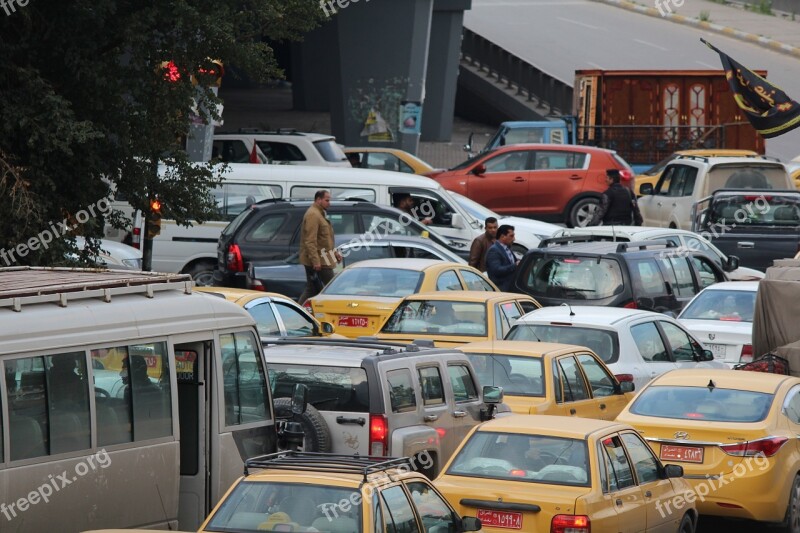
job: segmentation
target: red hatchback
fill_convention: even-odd
[[[539,219],[552,219],[565,222],[569,227],[581,227],[588,223],[599,205],[602,192],[606,190],[606,169],[622,170],[623,185],[633,188],[633,172],[627,162],[614,151],[581,145],[517,144],[502,147],[480,154],[449,170],[426,174],[448,189],[464,195],[501,214],[529,216]]]

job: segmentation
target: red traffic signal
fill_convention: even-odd
[[[162,204],[161,204],[160,200],[156,198],[157,199],[152,199],[150,203],[150,208],[152,212],[160,215],[161,213]]]

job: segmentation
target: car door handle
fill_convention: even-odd
[[[336,421],[339,424],[351,424],[363,426],[366,424],[366,419],[362,417],[354,418],[349,418],[342,416],[337,416]]]
[[[606,409],[606,405],[604,403],[602,403],[598,405],[601,410],[605,410]]]
[[[467,416],[467,412],[465,411],[454,411],[452,415],[456,418],[461,418]]]
[[[573,175],[568,178],[572,180],[577,180],[582,179],[582,176],[577,175]]]
[[[652,497],[652,495],[651,491],[647,490],[644,494],[645,497],[648,498]]]
[[[738,248],[747,249],[753,249],[754,247],[754,242],[746,241],[738,241],[737,244]]]
[[[526,180],[525,178],[521,177],[518,176],[511,181],[516,182],[525,182]]]
[[[576,413],[576,409],[572,408],[570,410],[570,414],[573,415],[577,414]]]
[[[426,415],[423,417],[424,421],[428,422],[432,422],[437,420],[439,417],[438,415],[432,414],[430,415]]]
[[[622,506],[623,502],[621,498],[620,500],[619,498],[615,500],[615,504],[618,506]]]

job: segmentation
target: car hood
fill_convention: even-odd
[[[732,271],[726,273],[727,277],[732,281],[744,281],[759,280],[764,278],[765,274],[761,271],[750,268],[744,267],[740,267]]]
[[[517,233],[522,230],[533,234],[537,236],[544,236],[551,237],[555,231],[562,230],[562,227],[554,224],[526,218],[511,216],[501,216],[497,219],[499,224],[506,224],[514,226],[516,234]]]

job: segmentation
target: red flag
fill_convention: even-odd
[[[252,150],[250,154],[249,162],[251,163],[260,164],[261,162],[258,156],[257,151],[257,146],[255,140],[254,141],[254,142]]]

